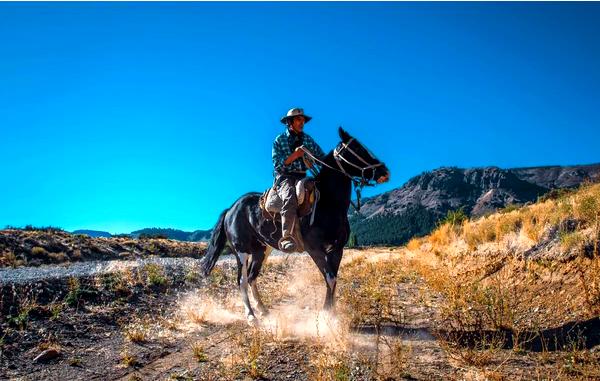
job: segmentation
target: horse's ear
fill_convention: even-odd
[[[346,142],[351,139],[351,136],[340,126],[338,130],[339,134],[340,137],[343,142]]]

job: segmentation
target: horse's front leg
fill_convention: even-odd
[[[324,278],[326,286],[326,293],[324,305],[324,310],[329,311],[333,311],[335,304],[335,293],[337,282],[337,275],[339,264],[341,260],[342,250],[337,250],[327,253],[323,250],[317,249],[309,249],[308,252],[322,274]]]
[[[325,302],[324,307],[325,310],[333,310],[335,306],[335,293],[337,284],[337,280],[338,272],[341,260],[343,253],[343,248],[337,249],[327,253],[325,257],[328,271],[324,275],[327,286],[327,290]]]

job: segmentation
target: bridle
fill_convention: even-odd
[[[305,147],[301,145],[301,148],[309,157],[312,161],[317,163],[342,174],[349,178],[352,182],[354,186],[357,198],[357,206],[350,200],[351,203],[358,212],[361,206],[360,202],[361,196],[361,191],[364,186],[373,186],[377,185],[375,178],[375,168],[385,165],[377,159],[367,150],[371,158],[378,162],[375,164],[370,164],[362,157],[350,148],[350,144],[356,139],[351,138],[346,142],[342,142],[337,145],[333,152],[333,157],[335,160],[339,169],[333,167],[316,157]],[[345,163],[361,171],[360,177],[350,175],[341,163]],[[363,167],[353,163],[343,156],[344,151],[349,152],[362,163],[366,165]],[[313,164],[310,168],[316,178],[318,173]],[[365,175],[365,171],[369,170],[372,169],[372,175],[369,179]]]
[[[351,142],[355,140],[353,137],[346,142],[342,142],[334,149],[333,156],[341,172],[353,180],[353,182],[358,180],[361,186],[372,186],[376,185],[375,176],[375,168],[385,165],[378,160],[370,153],[371,159],[377,160],[378,163],[374,164],[370,164],[353,150],[350,147]],[[350,176],[343,167],[341,161],[361,171],[361,178]],[[366,165],[364,168],[351,162],[345,158],[342,154],[344,151],[348,151],[362,163]],[[373,169],[371,178],[365,177],[365,170]]]

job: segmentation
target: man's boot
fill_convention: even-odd
[[[284,252],[289,253],[298,251],[298,242],[296,238],[295,232],[297,224],[297,218],[290,218],[287,216],[282,215],[282,237],[278,243],[279,249]]]
[[[294,252],[304,252],[304,246],[301,231],[299,220],[300,219],[296,218],[291,229],[283,229],[284,234],[278,243],[280,250],[287,253]]]

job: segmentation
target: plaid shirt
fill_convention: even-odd
[[[272,159],[275,171],[274,174],[276,176],[283,173],[304,172],[308,169],[301,157],[288,165],[284,164],[285,160],[293,153],[291,148],[294,141],[294,137],[287,128],[286,130],[275,138],[272,150]],[[303,139],[302,144],[316,157],[321,160],[325,159],[325,154],[323,151],[310,135],[303,133],[302,136]]]

